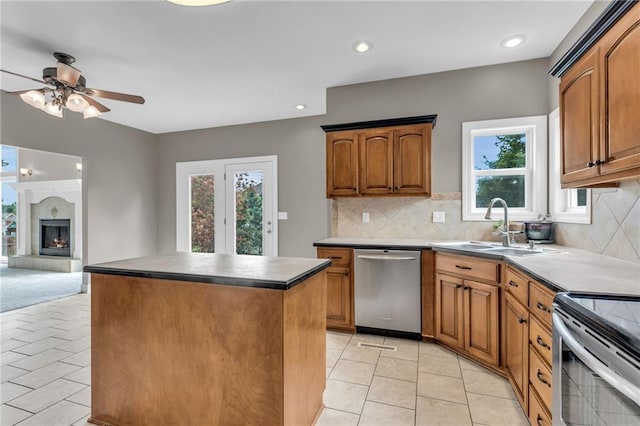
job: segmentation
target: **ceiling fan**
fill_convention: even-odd
[[[79,70],[72,66],[75,61],[74,57],[64,53],[56,52],[52,55],[58,60],[56,67],[48,67],[43,69],[43,76],[41,80],[2,69],[0,71],[8,74],[38,82],[48,86],[41,89],[35,89],[11,92],[6,93],[19,95],[24,102],[51,115],[62,117],[64,108],[77,112],[82,112],[85,119],[97,116],[109,111],[109,108],[89,96],[94,96],[102,98],[140,104],[144,104],[144,97],[85,87],[86,80]]]

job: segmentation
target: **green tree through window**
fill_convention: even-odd
[[[476,179],[476,208],[487,207],[491,199],[495,197],[499,197],[504,199],[510,207],[525,207],[525,176],[519,174],[508,176],[481,176]],[[498,149],[495,160],[491,160],[485,155],[483,155],[483,162],[487,169],[499,169],[522,168],[526,167],[526,138],[525,134],[512,134],[510,135],[497,135],[495,145]]]

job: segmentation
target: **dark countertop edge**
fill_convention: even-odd
[[[612,339],[616,344],[629,353],[638,362],[640,362],[640,340],[629,332],[620,328],[615,324],[609,321],[577,303],[572,300],[572,298],[591,297],[612,300],[623,300],[630,299],[639,300],[638,296],[609,295],[605,296],[591,293],[573,292],[559,293],[554,299],[554,303],[571,315],[576,317],[598,332]]]
[[[432,250],[432,246],[416,245],[394,245],[372,244],[364,244],[342,243],[324,243],[314,242],[313,245],[315,247],[325,247],[342,248],[365,249],[395,250]]]
[[[88,265],[83,268],[83,272],[110,275],[145,278],[172,280],[198,283],[228,285],[279,290],[289,290],[304,281],[308,278],[327,268],[331,265],[331,261],[327,260],[325,262],[298,275],[286,281],[280,281],[256,279],[210,275],[204,275],[164,272],[148,271],[119,268],[94,266]]]
[[[550,70],[548,73],[555,77],[561,77],[573,64],[577,62],[584,53],[589,49],[639,0],[616,0],[611,2],[585,32]]]
[[[432,115],[427,115],[408,117],[357,122],[339,124],[321,125],[321,128],[326,132],[350,130],[356,130],[374,128],[397,126],[406,125],[431,123],[433,129],[436,126],[437,114],[430,114]]]

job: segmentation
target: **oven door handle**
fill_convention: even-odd
[[[592,355],[580,344],[567,328],[559,315],[553,314],[552,319],[554,328],[559,334],[563,343],[567,345],[580,359],[583,362],[597,374],[612,386],[640,406],[640,394],[637,387],[611,370]],[[556,350],[562,350],[559,346]],[[556,374],[560,374],[560,372],[553,372]]]

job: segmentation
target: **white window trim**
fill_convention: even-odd
[[[176,250],[180,252],[191,252],[191,227],[184,225],[190,223],[191,206],[190,193],[190,176],[210,174],[214,173],[218,176],[224,176],[226,165],[265,162],[271,162],[273,166],[273,178],[272,228],[273,245],[272,250],[273,256],[278,256],[278,206],[277,155],[250,157],[214,160],[193,161],[176,163]],[[215,238],[215,245],[218,249],[215,253],[223,253],[227,251],[224,235],[224,229],[216,229]],[[226,217],[225,205],[221,203],[214,203],[214,216],[219,217]]]
[[[475,208],[475,176],[484,174],[497,175],[523,174],[527,183],[525,187],[525,198],[526,208],[509,208],[509,220],[531,220],[536,219],[538,215],[547,211],[547,116],[534,116],[492,120],[487,120],[463,123],[462,130],[462,204],[464,221],[485,221],[486,208]],[[527,168],[491,170],[490,172],[474,171],[473,156],[473,136],[501,133],[526,132],[529,142],[527,146]],[[501,209],[494,209],[493,220],[503,219],[503,213]]]
[[[554,222],[566,223],[591,224],[591,189],[586,189],[586,207],[571,207],[570,197],[577,197],[577,189],[570,189],[562,190],[561,185],[561,149],[559,108],[557,108],[549,114],[549,211]]]

